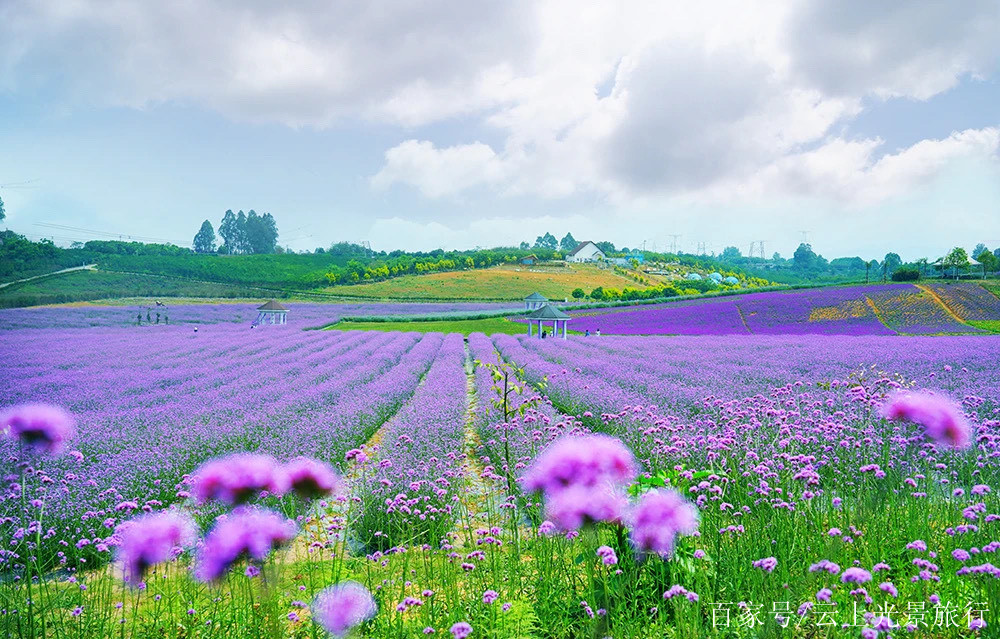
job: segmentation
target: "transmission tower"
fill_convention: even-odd
[[[761,240],[758,241],[759,247],[760,257],[762,261],[766,260],[765,247],[765,241]]]
[[[807,244],[808,244],[808,237],[809,231],[807,230],[800,230],[799,232],[801,233],[802,237],[802,243]]]
[[[706,243],[703,241],[701,241],[697,243],[697,254],[702,256],[706,255]]]
[[[667,234],[671,239],[671,253],[677,256],[678,252],[678,239],[683,236],[680,234]]]

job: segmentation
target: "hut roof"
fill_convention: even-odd
[[[535,292],[525,298],[525,301],[548,301],[546,297],[542,296],[539,292]]]
[[[564,312],[550,305],[546,305],[524,316],[528,319],[537,319],[550,320],[554,319],[563,320],[568,320],[573,318]]]
[[[257,310],[262,311],[283,311],[287,312],[288,309],[284,307],[272,299],[258,308]]]

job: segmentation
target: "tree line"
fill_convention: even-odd
[[[278,252],[278,230],[276,221],[270,213],[259,214],[252,208],[247,214],[240,210],[235,215],[231,209],[226,211],[219,226],[218,234],[222,242],[216,249],[216,233],[210,221],[206,219],[193,239],[193,248],[196,253],[247,254],[268,254]]]

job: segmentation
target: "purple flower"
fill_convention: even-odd
[[[148,568],[172,558],[175,548],[192,546],[196,538],[197,529],[193,521],[188,515],[171,511],[142,516],[119,525],[116,531],[120,541],[117,551],[117,559],[123,570],[125,582],[133,587],[139,584]]]
[[[493,590],[486,590],[483,595],[483,602],[488,605],[493,603],[499,596],[497,592]]]
[[[664,558],[669,558],[673,553],[675,538],[678,534],[689,535],[697,531],[699,521],[697,508],[674,490],[664,488],[646,492],[641,498],[632,518],[630,535],[632,542],[639,551],[653,552]]]
[[[60,452],[67,441],[76,435],[75,421],[69,413],[59,407],[45,404],[25,404],[13,407],[0,413],[0,432],[11,438],[36,451],[54,454]]]
[[[545,503],[545,516],[562,530],[576,530],[587,523],[605,521],[612,522],[619,521],[624,515],[627,505],[625,496],[606,487],[597,489],[583,486],[571,486],[549,496]]]
[[[273,512],[262,510],[239,510],[224,519],[220,518],[213,529],[206,537],[198,555],[195,577],[202,581],[214,581],[223,576],[233,564],[243,558],[250,558],[260,561],[265,560],[273,549],[288,543],[297,534],[294,522],[285,519]]]
[[[596,551],[597,556],[601,558],[604,565],[615,565],[618,563],[618,559],[614,549],[605,545],[599,547]]]
[[[521,480],[527,491],[542,491],[549,497],[571,486],[580,486],[590,488],[609,484],[621,487],[631,482],[637,474],[637,467],[632,454],[620,440],[602,435],[590,435],[577,437],[566,437],[558,440],[538,456]]]
[[[328,495],[340,489],[340,481],[338,476],[328,464],[310,458],[297,458],[284,466],[284,472],[287,476],[291,489],[303,499],[313,499]]]
[[[753,561],[752,563],[753,567],[762,569],[766,572],[771,573],[777,567],[778,561],[774,556]]]
[[[907,421],[923,425],[926,435],[933,440],[957,448],[965,448],[970,445],[971,429],[961,411],[950,401],[939,396],[922,393],[895,393],[881,411],[886,418],[896,421]]]
[[[276,495],[285,494],[289,485],[289,477],[271,456],[240,453],[206,462],[195,472],[194,493],[200,503],[215,499],[234,505],[243,503],[265,490]]]
[[[887,593],[893,597],[898,597],[898,591],[896,587],[890,582],[884,582],[879,585],[880,590]]]
[[[826,588],[822,588],[816,595],[816,599],[819,601],[829,602],[833,593],[830,589]]]
[[[859,567],[849,567],[842,573],[841,578],[842,583],[865,583],[871,581],[872,577],[871,573]]]
[[[313,618],[324,628],[336,637],[342,637],[353,627],[374,617],[377,612],[377,606],[370,592],[362,585],[354,581],[345,581],[322,590],[315,598],[311,607]]]
[[[972,557],[967,550],[961,549],[956,549],[952,551],[952,557],[956,560],[962,562],[968,561]]]
[[[472,626],[466,622],[457,622],[451,626],[450,631],[454,639],[465,639],[470,636],[473,631]]]

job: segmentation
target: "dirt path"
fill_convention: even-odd
[[[0,283],[0,289],[17,284],[54,276],[76,271],[89,270],[96,270],[97,264],[88,264],[85,265],[63,269],[49,273],[30,277],[4,283]]]

